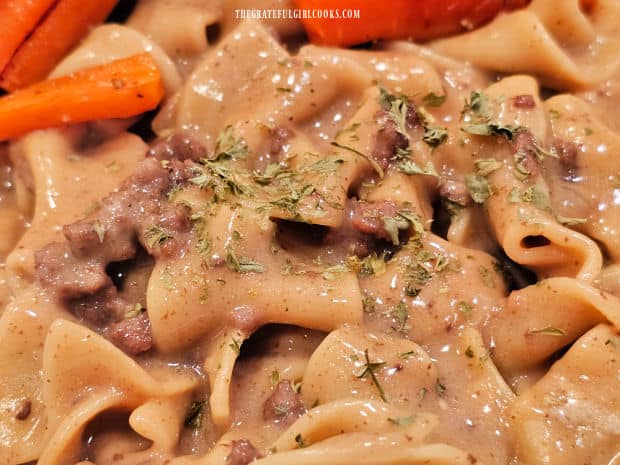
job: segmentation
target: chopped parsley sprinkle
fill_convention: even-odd
[[[147,245],[149,249],[153,249],[156,245],[160,245],[173,237],[174,236],[159,225],[154,225],[146,230],[145,235]]]
[[[328,173],[336,171],[340,165],[344,164],[344,160],[341,158],[333,156],[328,156],[314,163],[309,165],[302,168],[301,169],[302,172],[307,172]]]
[[[310,195],[315,192],[315,188],[310,184],[308,184],[303,186],[298,189],[291,189],[289,194],[269,202],[271,205],[282,209],[288,211],[293,214],[297,214],[297,206],[302,199]]]
[[[241,182],[237,173],[232,172],[231,169],[219,161],[201,160],[201,166],[195,166],[192,171],[194,175],[189,182],[203,189],[210,189],[214,192],[216,201],[220,201],[226,199],[229,193],[236,196],[244,195],[249,196],[253,194],[252,188],[248,185]]]
[[[269,163],[263,172],[255,171],[253,173],[253,178],[255,182],[261,185],[265,185],[269,184],[274,180],[283,175],[289,176],[292,174],[284,169],[284,166],[279,163]]]
[[[437,378],[435,388],[437,395],[441,397],[444,396],[447,390],[446,386],[443,384],[439,378]]]
[[[409,104],[406,96],[397,96],[388,92],[383,88],[380,88],[379,102],[382,108],[385,110],[396,125],[397,131],[408,140],[409,136],[406,125],[407,114],[409,109]]]
[[[351,256],[347,257],[346,262],[348,268],[356,272],[360,277],[373,276],[371,275],[380,276],[385,272],[385,255],[384,253],[378,256],[376,252],[372,252],[371,254],[361,259],[356,256]]]
[[[523,181],[532,173],[527,166],[527,155],[520,152],[518,152],[513,155],[513,161],[515,169],[513,173],[516,178]]]
[[[482,281],[485,286],[489,288],[495,288],[496,280],[495,281],[496,275],[496,271],[482,265],[479,268],[479,274]]]
[[[518,203],[523,202],[530,203],[540,210],[545,211],[551,211],[550,201],[546,193],[535,186],[531,186],[523,191],[521,191],[515,187],[509,193],[507,198],[509,203]]]
[[[462,112],[471,112],[476,114],[482,117],[490,118],[492,112],[490,98],[487,94],[482,91],[477,90],[471,92],[469,101],[466,101],[465,106]]]
[[[421,290],[420,288],[415,286],[415,284],[411,282],[407,282],[404,291],[407,296],[412,297],[417,297],[419,294]]]
[[[376,371],[384,367],[386,363],[382,361],[378,362],[371,362],[368,353],[368,349],[364,350],[365,362],[363,370],[355,376],[360,379],[367,377],[369,377],[377,389],[381,398],[384,402],[388,402],[386,395],[383,388],[379,382],[376,376]]]
[[[444,127],[425,127],[425,131],[423,137],[423,141],[428,145],[433,148],[435,148],[442,144],[446,142],[448,138],[448,130]]]
[[[446,95],[436,95],[434,92],[430,92],[423,97],[422,101],[424,105],[432,107],[437,107],[442,105],[446,100]]]
[[[359,156],[367,160],[375,171],[376,171],[380,178],[384,178],[384,172],[383,168],[379,165],[375,159],[350,146],[342,144],[336,141],[332,141],[331,144],[333,146],[341,149],[346,150]]]
[[[422,167],[418,166],[413,160],[407,159],[398,164],[398,170],[407,175],[413,175],[418,174],[439,177],[439,175],[432,162],[428,162]]]
[[[484,136],[503,136],[510,140],[512,140],[515,134],[522,129],[522,127],[508,124],[504,124],[488,121],[487,122],[467,124],[462,127],[464,131],[470,134]]]
[[[467,117],[466,123],[463,125],[462,130],[467,133],[482,136],[503,136],[510,140],[512,140],[516,133],[522,129],[522,127],[508,124],[504,124],[490,120],[493,112],[491,99],[488,95],[481,91],[471,91],[470,100],[466,102],[461,115],[462,121]]]
[[[307,446],[304,441],[302,436],[301,433],[300,433],[295,436],[296,448],[304,448]]]
[[[556,218],[558,222],[565,226],[574,226],[587,223],[587,219],[585,218],[568,217],[560,215],[556,215]]]
[[[239,159],[245,157],[249,151],[246,142],[241,138],[235,137],[232,126],[228,125],[218,136],[215,148],[215,160],[217,161],[227,159]]]
[[[196,247],[198,252],[201,256],[205,256],[208,254],[211,249],[211,242],[209,238],[210,237],[201,237],[197,242]]]
[[[124,318],[127,319],[134,318],[138,316],[143,312],[145,311],[144,307],[140,303],[136,303],[133,308],[129,311],[125,313]]]
[[[409,314],[407,305],[404,301],[400,301],[397,305],[393,307],[388,311],[388,315],[396,322],[397,326],[397,330],[403,331],[407,329],[407,322],[409,318]]]
[[[410,350],[399,354],[398,357],[401,359],[407,359],[411,357],[416,355],[416,353],[414,350]]]
[[[493,158],[483,158],[475,160],[474,164],[478,170],[477,175],[485,177],[495,171],[499,169],[503,166],[503,163]]]
[[[105,237],[106,229],[104,225],[99,221],[98,220],[94,222],[92,226],[92,230],[97,236],[99,243],[103,243],[104,237]]]
[[[232,338],[231,342],[229,343],[229,347],[238,354],[240,353],[241,347],[242,342],[235,338]]]
[[[203,409],[206,401],[193,401],[190,406],[187,414],[184,421],[184,426],[192,428],[197,429],[201,428],[203,419]]]
[[[468,174],[465,178],[466,185],[468,190],[471,197],[476,203],[483,204],[489,199],[493,192],[491,187],[489,183],[485,177],[478,174]]]
[[[400,216],[394,217],[383,217],[383,223],[385,231],[387,232],[389,236],[391,241],[394,245],[400,245],[399,234],[400,230],[404,230],[409,229],[410,223],[407,219]]]
[[[555,327],[549,326],[541,329],[532,329],[528,331],[528,334],[537,335],[542,335],[560,337],[565,335],[566,334],[564,330]]]
[[[391,423],[398,426],[403,427],[405,427],[411,425],[414,421],[414,416],[408,416],[404,417],[399,417],[393,418],[389,417],[387,420]]]
[[[616,335],[611,338],[606,340],[605,343],[605,345],[615,347],[613,348],[617,348],[620,347],[620,336]]]
[[[352,123],[352,124],[341,130],[336,133],[335,138],[337,139],[341,136],[347,134],[350,141],[358,141],[359,137],[356,131],[362,125],[359,123]]]
[[[247,273],[251,272],[260,273],[264,272],[266,268],[263,264],[248,258],[242,257],[238,258],[232,249],[227,250],[226,262],[227,266],[232,270],[238,273]]]
[[[328,281],[332,281],[335,280],[338,274],[346,273],[350,271],[347,265],[340,263],[342,264],[337,264],[329,267],[324,270],[322,274],[323,278]]]
[[[363,296],[362,299],[362,304],[364,313],[369,314],[374,312],[375,310],[376,304],[375,300],[371,297],[367,296]]]
[[[465,301],[459,301],[458,305],[461,312],[466,315],[470,315],[473,311],[474,309],[473,305]]]

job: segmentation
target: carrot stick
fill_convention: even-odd
[[[6,0],[0,2],[0,72],[2,71],[20,45],[25,39],[35,28],[43,16],[52,6],[56,0]]]
[[[300,8],[315,10],[322,9],[343,9],[360,10],[360,19],[346,18],[337,19],[323,18],[308,18],[303,20],[307,33],[313,42],[324,45],[337,45],[344,46],[362,43],[377,39],[403,39],[426,40],[460,32],[480,25],[490,20],[504,9],[521,7],[528,4],[529,0],[381,0],[373,1],[343,0],[296,0]]]
[[[54,67],[88,32],[91,27],[104,21],[119,0],[58,0],[56,4],[30,36],[17,50],[15,54],[4,70],[0,79],[0,87],[10,91],[23,87],[46,78],[49,73]]]
[[[113,61],[107,64],[78,71],[68,76],[43,81],[0,98],[0,141],[24,135],[32,130],[63,126],[75,123],[110,118],[124,118],[137,115],[156,107],[164,95],[164,90],[159,71],[150,55],[143,53],[126,58]]]

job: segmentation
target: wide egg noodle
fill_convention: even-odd
[[[506,73],[527,73],[539,77],[548,86],[559,89],[580,89],[597,84],[615,75],[620,65],[617,52],[620,45],[617,29],[611,24],[618,11],[618,2],[606,0],[596,2],[592,12],[586,13],[581,9],[579,0],[564,0],[557,2],[549,2],[545,0],[535,0],[525,9],[502,14],[489,24],[471,32],[451,38],[441,39],[431,44],[431,48],[438,52],[473,64],[485,69]],[[527,42],[522,39],[528,37]]]
[[[167,99],[153,126],[160,137],[184,130],[213,150],[226,130],[246,143],[246,155],[217,161],[216,169],[230,170],[241,191],[229,196],[197,181],[169,193],[167,200],[191,214],[192,228],[179,255],[157,255],[152,264],[127,271],[142,276],[154,347],[147,355],[129,356],[81,323],[35,280],[34,253],[51,241],[63,241],[61,227],[85,216],[85,210],[116,189],[143,159],[148,147],[136,136],[124,132],[133,120],[99,122],[70,129],[39,131],[9,144],[15,189],[0,205],[1,212],[33,218],[22,235],[23,219],[0,227],[9,254],[0,274],[0,465],[15,465],[37,460],[41,465],[146,463],[180,465],[222,465],[230,462],[235,442],[249,439],[261,454],[254,464],[400,464],[611,463],[618,454],[617,351],[620,321],[617,280],[615,129],[598,103],[589,104],[569,93],[541,98],[540,84],[560,90],[590,90],[616,78],[618,64],[617,3],[601,0],[585,13],[577,0],[533,1],[528,8],[502,15],[480,29],[423,46],[404,43],[380,43],[371,50],[338,50],[306,44],[293,53],[261,22],[231,20],[233,2],[141,0],[126,24],[98,26],[54,72],[59,75],[148,49],[155,56],[166,86]],[[282,227],[313,229],[327,234],[347,226],[353,201],[379,205],[388,202],[413,220],[398,244],[387,244],[369,272],[337,249],[299,242],[293,248],[282,241]],[[381,126],[382,89],[395,95],[406,94],[425,118],[409,132],[410,160],[427,172],[405,174],[396,162],[379,170],[370,160]],[[544,152],[538,176],[516,177],[513,141],[507,136],[476,136],[464,130],[463,104],[478,89],[490,98],[494,123],[527,129]],[[464,184],[482,160],[498,162],[486,177],[492,192],[482,204],[469,201],[450,216],[444,232],[435,225],[446,181]],[[304,409],[290,426],[265,421],[263,407],[283,380],[298,390]],[[556,147],[559,141],[575,143],[577,177],[565,180]],[[434,148],[423,141],[424,125],[445,128],[448,140]],[[263,184],[254,181],[274,160],[287,168],[283,178]],[[508,260],[534,273],[515,285],[504,275]],[[123,414],[122,425],[107,423],[84,444],[83,435],[114,412]],[[299,22],[271,23],[286,38],[299,33]],[[187,411],[200,399],[202,424],[188,427]],[[287,135],[278,158],[269,150],[278,129]],[[223,36],[209,44],[203,28],[221,23]],[[533,108],[518,108],[513,102],[522,95],[533,97]],[[31,403],[28,417],[20,421],[14,414],[26,400]],[[208,161],[193,165],[194,175],[209,175]],[[486,71],[528,73],[495,80]],[[548,203],[535,203],[521,193],[537,191]],[[447,97],[438,107],[426,102],[430,94]]]

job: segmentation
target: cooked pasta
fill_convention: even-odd
[[[620,77],[620,4],[615,0],[533,0],[527,7],[505,12],[481,27],[420,45],[403,41],[379,41],[353,50],[308,44],[300,21],[234,19],[239,8],[294,8],[290,1],[138,0],[127,20],[96,26],[50,73],[52,79],[148,51],[157,67],[165,100],[149,115],[93,121],[34,131],[0,145],[0,465],[132,465],[203,465],[488,464],[612,465],[620,462],[620,179],[617,82]]]

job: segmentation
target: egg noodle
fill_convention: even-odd
[[[620,2],[601,0],[585,14],[576,0],[534,0],[527,8],[502,14],[480,29],[421,45],[386,41],[355,49],[321,47],[300,41],[301,25],[295,21],[236,20],[235,10],[260,8],[259,2],[140,0],[126,22],[100,25],[52,71],[53,77],[148,50],[157,63],[167,92],[157,114],[37,131],[0,146],[0,384],[0,465],[37,464],[156,465],[323,465],[506,464],[609,465],[620,460]]]

